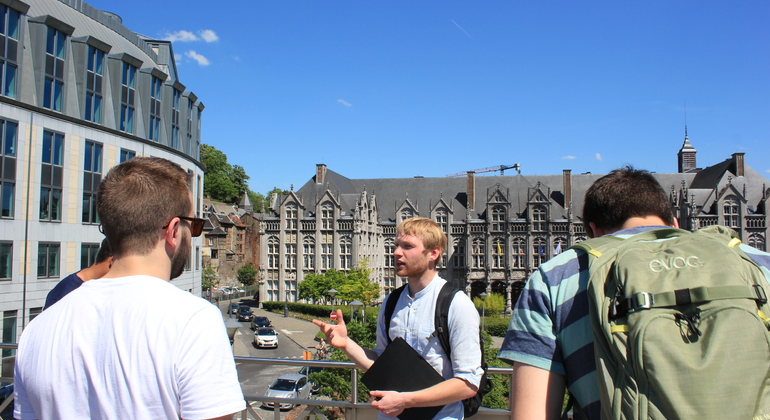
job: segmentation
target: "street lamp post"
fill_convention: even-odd
[[[228,318],[232,318],[232,294],[233,285],[235,284],[234,281],[227,282],[230,287],[230,291],[229,295],[230,299],[229,300],[230,302],[228,308]]]
[[[483,292],[479,294],[479,296],[482,301],[482,331],[486,330],[485,329],[485,299],[487,295],[485,292]]]
[[[334,289],[330,289],[329,291],[328,289],[328,293],[331,297],[332,305],[332,313],[335,313],[334,306],[334,298],[337,293],[338,292]],[[334,320],[331,321],[334,323]]]
[[[358,300],[354,300],[349,304],[351,308],[351,320],[354,318],[353,315],[355,313],[362,307],[363,307],[363,303]]]

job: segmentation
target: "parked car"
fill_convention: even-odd
[[[248,322],[252,320],[254,316],[251,310],[251,307],[245,305],[241,305],[238,310],[238,314],[237,315],[238,321],[244,322]]]
[[[324,369],[320,367],[314,367],[304,366],[299,369],[297,373],[303,375],[308,376],[311,386],[311,394],[317,394],[321,391],[321,387],[314,382],[310,378],[311,374],[320,372]]]
[[[276,379],[268,389],[265,395],[267,397],[308,399],[310,395],[310,385],[307,376],[298,374],[283,375]],[[280,409],[290,409],[294,407],[294,404],[283,402],[279,402]],[[262,407],[274,408],[274,402],[264,402]]]
[[[278,342],[278,337],[276,331],[271,327],[266,327],[262,328],[258,328],[255,332],[254,341],[254,345],[258,348],[270,347],[277,348]]]
[[[229,306],[229,313],[236,314],[240,305],[236,303],[231,303]]]
[[[256,331],[258,328],[265,327],[270,327],[272,326],[270,321],[267,317],[261,316],[255,316],[251,323],[251,329]]]

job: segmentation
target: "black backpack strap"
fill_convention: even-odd
[[[384,333],[387,339],[387,343],[390,344],[392,340],[389,335],[389,330],[390,324],[395,307],[400,296],[407,284],[405,284],[391,292],[387,299],[385,303],[384,320],[385,324],[385,328]]]
[[[459,289],[448,282],[446,282],[442,287],[437,298],[434,321],[434,327],[435,329],[433,334],[437,337],[447,357],[451,356],[451,348],[449,338],[448,313],[450,305],[456,293],[460,291]]]

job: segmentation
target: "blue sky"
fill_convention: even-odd
[[[677,172],[676,155],[684,139],[685,117],[691,143],[698,151],[698,167],[719,163],[735,152],[745,152],[747,164],[770,179],[770,1],[763,1],[491,1],[304,1],[282,0],[217,1],[181,0],[149,1],[91,0],[92,6],[119,14],[128,28],[153,38],[172,39],[181,81],[205,103],[202,141],[226,152],[230,163],[243,166],[251,177],[250,188],[263,194],[273,188],[298,188],[313,176],[317,162],[349,178],[438,177],[467,170],[520,163],[522,174],[557,174],[563,171],[603,173],[625,164],[658,172]]]

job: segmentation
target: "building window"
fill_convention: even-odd
[[[130,133],[134,133],[135,92],[136,67],[124,62],[123,64],[121,84],[121,100],[120,123],[120,131]]]
[[[135,157],[136,156],[136,152],[131,150],[121,148],[120,153],[120,163],[124,162]]]
[[[171,135],[170,146],[175,149],[179,149],[180,133],[180,105],[181,93],[176,89],[172,89],[171,124]]]
[[[321,210],[321,229],[333,229],[333,208],[331,204],[327,202],[322,205]]]
[[[479,238],[475,238],[473,241],[472,264],[472,268],[477,269],[481,269],[485,268],[485,244],[483,239]]]
[[[400,211],[401,221],[407,220],[408,219],[414,217],[414,213],[411,209],[407,208],[403,209]]]
[[[43,136],[43,143],[41,175],[40,220],[55,221],[61,221],[61,205],[63,178],[63,158],[64,136],[59,133],[44,131]]]
[[[395,259],[394,255],[395,249],[395,243],[393,238],[389,238],[385,240],[384,249],[384,268],[389,269],[395,269]]]
[[[533,231],[546,231],[546,211],[545,206],[539,205],[533,207],[533,212],[532,216],[533,224]]]
[[[506,214],[504,206],[495,206],[492,210],[492,220],[491,231],[496,232],[503,232],[505,229],[505,218]]]
[[[41,313],[42,313],[43,308],[41,307],[37,307],[35,308],[30,308],[29,313],[29,322],[30,322]]]
[[[544,238],[536,238],[533,242],[533,267],[536,268],[540,265],[547,260],[546,244]]]
[[[59,269],[60,245],[57,243],[40,243],[38,246],[38,269],[37,278],[55,278],[59,277]]]
[[[3,311],[3,322],[2,343],[16,343],[16,337],[17,312],[18,311],[14,310],[9,311]],[[16,350],[12,349],[2,349],[2,358],[9,357],[15,355]]]
[[[515,238],[512,242],[512,263],[514,268],[525,268],[526,246],[526,241],[522,238]]]
[[[734,195],[730,195],[725,198],[724,203],[724,220],[725,226],[733,228],[740,228],[740,208],[738,199]]]
[[[14,218],[15,191],[16,171],[16,152],[18,127],[17,123],[8,121],[0,120],[0,202],[2,207],[0,209],[0,217],[5,218]]]
[[[279,266],[279,248],[278,250],[279,243],[278,238],[274,237],[270,237],[268,240],[267,254],[268,260],[268,268],[273,269],[277,269]]]
[[[321,257],[322,269],[325,270],[333,268],[333,233],[330,231],[323,231],[321,234]]]
[[[289,244],[285,244],[285,259],[286,263],[285,268],[288,269],[296,269],[296,264],[297,254],[296,256],[297,249],[296,244],[293,243]]]
[[[765,242],[765,241],[764,237],[760,234],[755,233],[749,236],[747,244],[761,251],[766,251]]]
[[[194,103],[190,100],[188,100],[187,126],[186,141],[182,148],[184,152],[188,153],[192,147],[193,137],[193,107]]]
[[[100,244],[96,243],[97,244],[91,243],[92,244],[84,243],[81,246],[81,270],[91,266],[96,262],[96,258],[99,250]]]
[[[19,13],[14,10],[0,4],[0,11],[2,11],[2,22],[0,22],[0,63],[0,87],[3,95],[13,98],[17,98],[17,81],[19,33]]]
[[[291,230],[297,230],[297,205],[293,203],[286,205],[285,215],[286,225],[286,229]]]
[[[96,208],[97,188],[101,181],[102,173],[102,144],[87,140],[85,143],[84,166],[83,189],[83,198],[82,223],[98,224],[99,220]]]
[[[12,250],[13,246],[12,242],[0,242],[0,280],[10,280],[12,273]]]
[[[492,246],[493,246],[492,259],[492,267],[498,269],[505,268],[505,244],[503,238],[494,238]]]
[[[567,249],[567,241],[565,238],[561,237],[556,237],[554,240],[554,250],[553,254],[554,256],[559,255],[559,254]]]
[[[158,78],[153,76],[151,81],[150,98],[150,115],[149,134],[148,139],[159,142],[159,136],[161,117],[162,93],[162,81]]]
[[[65,48],[66,34],[48,26],[47,34],[45,66],[43,107],[57,111],[62,111],[62,98],[64,90]]]
[[[464,241],[460,239],[456,239],[453,244],[454,253],[453,254],[453,266],[456,268],[461,268],[465,267],[465,245]]]
[[[315,243],[314,239],[310,237],[306,237],[303,241],[303,265],[304,269],[309,270],[315,270]]]
[[[91,46],[88,46],[88,58],[87,63],[86,86],[85,119],[96,123],[101,123],[102,106],[103,92],[102,93],[103,79],[103,68],[104,52]]]
[[[297,282],[294,280],[284,280],[285,292],[285,300],[291,302],[297,302]]]
[[[436,222],[440,227],[441,229],[445,234],[448,233],[448,212],[444,208],[437,210],[435,215],[436,217]]]
[[[352,250],[351,239],[348,237],[343,237],[340,241],[340,270],[348,270],[352,268]]]

